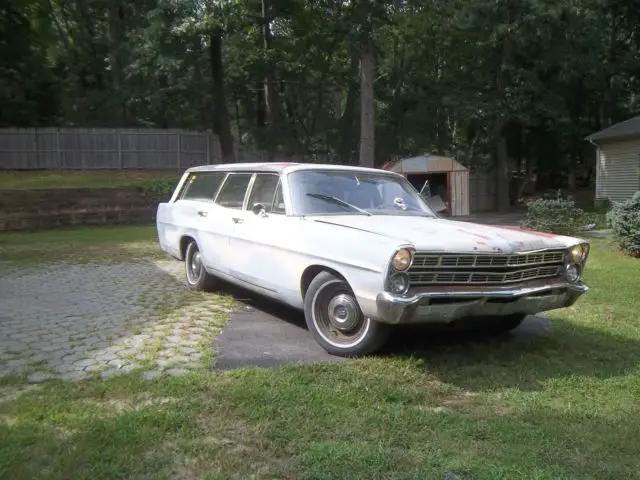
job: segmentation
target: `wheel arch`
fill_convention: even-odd
[[[186,251],[188,246],[191,241],[193,241],[197,243],[196,239],[191,235],[189,234],[185,234],[180,238],[179,247],[180,256],[180,260],[185,260]]]
[[[345,276],[335,269],[321,264],[314,264],[306,267],[301,276],[300,285],[300,291],[303,302],[309,287],[314,278],[321,273],[325,271],[330,273],[340,278],[346,282],[349,283]]]

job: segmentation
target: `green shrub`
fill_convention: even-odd
[[[521,224],[524,227],[535,230],[552,233],[569,235],[586,225],[587,221],[584,211],[576,206],[573,200],[559,198],[557,199],[538,199],[528,204],[527,212],[525,218]]]
[[[615,202],[612,208],[607,214],[607,223],[613,232],[614,238],[620,247],[625,251],[636,258],[640,257],[640,191],[637,191],[632,198],[623,202]]]
[[[168,180],[152,180],[143,182],[139,182],[136,186],[141,189],[154,199],[154,201],[163,202],[169,200],[179,180],[174,181]]]

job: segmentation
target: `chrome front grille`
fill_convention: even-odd
[[[459,284],[470,285],[494,285],[516,283],[531,280],[554,277],[562,274],[565,250],[548,250],[546,251],[517,254],[447,254],[416,253],[413,264],[408,272],[411,286]]]

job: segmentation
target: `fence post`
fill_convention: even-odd
[[[36,169],[40,168],[39,167],[39,158],[38,137],[38,129],[37,127],[33,129],[34,134],[33,143],[33,152],[35,157],[35,161]]]
[[[176,156],[177,164],[177,170],[181,170],[181,133],[177,133],[177,158]]]
[[[123,162],[122,146],[121,139],[121,134],[120,130],[116,128],[114,130],[116,134],[117,146],[118,161],[119,169],[124,169]]]
[[[207,164],[211,164],[210,147],[210,136],[208,130],[206,133],[205,131],[206,139],[206,162]]]
[[[62,167],[62,154],[60,140],[60,128],[56,127],[55,133],[56,151],[56,156],[58,165],[58,169]]]

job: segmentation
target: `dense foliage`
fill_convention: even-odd
[[[590,181],[594,156],[591,145],[583,140],[589,133],[626,118],[639,110],[640,73],[640,0],[427,0],[350,0],[286,0],[272,3],[268,0],[106,0],[100,3],[83,0],[5,0],[0,7],[0,126],[74,125],[83,126],[136,126],[212,128],[220,135],[224,155],[231,159],[237,146],[342,162],[381,163],[396,155],[438,152],[453,155],[466,164],[497,168],[500,205],[509,204],[508,180],[511,175],[536,172],[539,184],[555,188]]]
[[[540,231],[569,235],[574,233],[585,226],[586,219],[585,212],[576,206],[573,200],[560,198],[556,199],[543,199],[532,201],[528,206],[525,218],[522,224],[524,227]]]
[[[614,203],[612,208],[607,214],[607,222],[613,232],[615,238],[620,247],[634,257],[640,257],[640,190],[632,198],[624,202]]]

